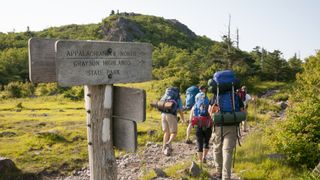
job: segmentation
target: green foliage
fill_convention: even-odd
[[[28,64],[27,57],[28,57],[26,48],[11,48],[0,51],[0,84],[8,84],[9,82],[16,81],[26,81],[28,78]]]
[[[52,27],[36,33],[37,38],[38,37],[47,38],[68,39],[89,40],[98,40],[103,38],[102,32],[101,29],[101,24],[92,24],[82,25],[70,24],[72,25],[67,25],[59,27]]]
[[[291,70],[290,75],[292,79],[295,79],[295,75],[298,73],[301,73],[303,71],[302,64],[303,64],[301,60],[298,58],[297,57],[295,54],[292,58],[288,59],[288,63],[290,67]]]
[[[33,33],[10,33],[6,34],[4,33],[0,33],[0,51],[2,51],[6,49],[22,48],[26,48],[27,47],[28,39],[32,37],[33,35]]]
[[[287,61],[280,56],[282,56],[282,52],[278,50],[274,50],[273,52],[269,52],[266,50],[258,46],[256,47],[255,47],[251,53],[250,53],[255,62],[255,70],[257,74],[259,74],[260,78],[263,80],[286,81],[295,80],[295,74],[302,71],[301,70],[302,61],[295,56]]]
[[[311,56],[303,66],[304,69],[302,73],[297,76],[297,81],[293,88],[293,92],[289,99],[292,107],[287,111],[287,120],[278,124],[280,126],[270,133],[272,138],[270,142],[274,146],[276,150],[287,155],[289,162],[297,166],[307,166],[308,168],[312,168],[319,162],[320,156],[320,104],[320,91],[319,87],[320,77],[320,51],[315,56]]]
[[[68,90],[64,92],[63,93],[63,97],[68,98],[72,100],[79,100],[83,99],[84,95],[84,91],[83,86],[75,86],[73,87]]]
[[[63,92],[68,89],[70,88],[64,88],[57,85],[59,84],[55,83],[41,83],[36,87],[35,94],[35,95],[40,96],[47,96],[56,95]]]
[[[33,84],[29,83],[15,82],[10,82],[9,84],[4,87],[4,91],[2,94],[2,98],[14,98],[29,97],[33,95],[34,95],[35,88]]]
[[[281,93],[283,94],[277,94],[272,97],[275,101],[287,101],[289,97],[289,95],[285,93]]]

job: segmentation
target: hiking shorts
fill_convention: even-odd
[[[197,127],[196,133],[198,148],[198,152],[203,152],[203,149],[209,149],[209,143],[212,133],[212,128],[206,128],[204,131],[201,127]]]
[[[169,131],[171,133],[177,133],[177,116],[172,114],[167,113],[163,113],[161,114],[162,124],[162,130],[166,132],[167,131]]]

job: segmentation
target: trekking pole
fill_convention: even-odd
[[[236,155],[236,147],[235,145],[235,149],[233,157],[233,169],[235,165]]]

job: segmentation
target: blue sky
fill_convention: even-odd
[[[282,51],[285,58],[291,57],[296,53],[302,58],[315,54],[315,50],[320,48],[320,10],[320,0],[208,0],[104,0],[7,0],[1,3],[0,20],[0,32],[23,31],[29,26],[31,30],[35,31],[50,27],[71,24],[78,24],[97,23],[110,14],[111,10],[115,10],[160,16],[169,19],[176,19],[185,24],[198,35],[204,35],[214,40],[221,40],[221,36],[227,33],[228,17],[230,13],[231,16],[231,31],[232,37],[236,38],[236,30],[238,27],[240,34],[240,48],[244,50],[250,51],[256,46],[260,46],[265,48],[269,51],[276,49]]]

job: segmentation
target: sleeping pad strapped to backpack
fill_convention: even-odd
[[[188,88],[187,87],[186,94],[186,100],[185,109],[190,110],[193,106],[195,102],[195,97],[199,92],[199,90],[197,86],[192,86]]]

